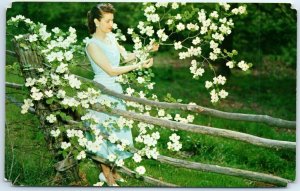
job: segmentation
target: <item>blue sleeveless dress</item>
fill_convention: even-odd
[[[103,85],[107,88],[114,91],[119,93],[123,93],[121,85],[115,81],[116,77],[111,77],[96,64],[90,56],[87,51],[87,47],[90,43],[94,43],[96,45],[101,49],[108,59],[113,67],[119,66],[120,62],[120,53],[117,44],[116,40],[113,33],[107,33],[108,37],[111,43],[112,44],[107,44],[98,39],[94,38],[88,39],[86,45],[86,53],[91,64],[93,71],[95,75],[93,80]],[[109,119],[117,120],[118,117],[99,112],[93,110],[88,111],[98,117],[100,123],[97,127],[101,132],[107,135],[115,134],[119,140],[125,139],[129,141],[130,146],[133,146],[133,143],[131,129],[127,127],[120,128],[116,128],[111,126],[107,129],[100,124],[105,121]],[[109,140],[105,140],[101,145],[99,150],[96,154],[101,157],[107,159],[110,154],[113,154],[117,156],[117,159],[125,159],[131,157],[132,153],[125,151],[120,151],[115,144],[112,144]],[[118,103],[116,107],[118,109],[126,110],[125,105],[117,98],[102,94],[98,99],[106,99]]]

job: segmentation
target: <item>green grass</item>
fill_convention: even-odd
[[[173,97],[182,99],[184,103],[194,102],[200,105],[225,111],[244,113],[264,114],[289,120],[296,120],[296,79],[293,75],[279,78],[255,73],[243,75],[239,72],[234,72],[224,88],[230,92],[229,97],[217,105],[211,105],[209,94],[203,84],[204,80],[209,79],[207,75],[198,81],[192,79],[188,67],[178,67],[176,61],[172,60],[162,53],[157,59],[158,64],[154,68],[156,85],[154,91],[160,99],[167,93],[171,93]],[[161,154],[191,161],[243,169],[272,174],[293,180],[295,179],[295,153],[287,150],[277,150],[264,148],[233,140],[205,135],[194,134],[182,131],[176,131],[181,137],[183,145],[181,152],[175,153],[167,150],[168,137],[172,134],[172,131],[159,127],[155,127],[161,131],[161,141],[158,146]],[[5,176],[18,185],[50,185],[55,173],[53,166],[55,162],[53,155],[48,151],[36,117],[31,114],[21,115],[19,108],[8,102],[6,102],[6,137]],[[269,187],[270,185],[230,176],[191,170],[174,167],[151,160],[145,160],[141,163],[146,167],[148,175],[164,181],[186,187]],[[263,124],[251,122],[241,122],[215,118],[197,114],[194,123],[213,127],[233,130],[271,139],[290,141],[296,141],[296,134],[294,130],[289,130]],[[126,177],[127,181],[123,186],[152,186],[141,181]],[[22,78],[8,71],[6,77],[6,81],[22,83]],[[92,79],[92,73],[73,67],[71,71]],[[24,96],[18,91],[7,88],[6,93],[14,96],[21,101]],[[96,179],[90,174],[97,175],[97,167],[93,166],[88,178],[90,182],[95,183]],[[126,163],[132,170],[137,166],[129,159]],[[186,115],[188,112],[174,110],[170,112]],[[133,128],[133,135],[136,136],[137,130]],[[167,66],[170,61],[173,65]]]

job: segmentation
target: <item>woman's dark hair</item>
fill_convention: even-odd
[[[96,32],[96,26],[94,22],[94,19],[96,19],[100,20],[103,16],[104,13],[115,13],[115,10],[113,6],[109,3],[100,3],[95,6],[87,13],[88,25],[89,33],[92,34]]]

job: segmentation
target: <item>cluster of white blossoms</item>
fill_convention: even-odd
[[[17,24],[22,21],[29,25],[28,33],[32,32],[34,34],[16,36],[15,39],[20,41],[22,40],[30,42],[28,43],[45,42],[39,45],[38,51],[43,54],[49,67],[43,68],[33,68],[38,74],[35,78],[30,77],[25,80],[25,86],[29,88],[30,92],[30,99],[24,99],[24,103],[22,107],[21,113],[26,114],[31,106],[32,108],[37,101],[45,100],[47,104],[55,104],[58,106],[63,106],[64,109],[70,107],[74,109],[80,106],[85,109],[89,108],[91,104],[99,103],[99,99],[100,92],[92,88],[88,88],[82,89],[81,82],[75,75],[69,73],[68,65],[72,63],[73,55],[73,46],[77,41],[76,29],[70,27],[68,32],[62,32],[58,27],[53,28],[51,32],[47,32],[45,24],[36,24],[22,16],[18,16],[8,21],[11,24]],[[71,151],[77,160],[81,160],[87,158],[86,150],[94,153],[98,152],[104,139],[99,129],[97,129],[97,125],[99,122],[97,117],[88,112],[81,117],[81,123],[85,123],[87,121],[91,123],[90,132],[94,138],[93,141],[87,139],[84,132],[80,128],[80,126],[75,125],[71,128],[67,128],[63,126],[59,127],[56,126],[56,122],[62,118],[64,120],[68,120],[69,115],[63,112],[65,111],[56,111],[48,114],[45,119],[51,127],[50,135],[58,141],[63,141],[59,144],[61,149]],[[77,94],[73,95],[69,95],[65,90],[65,88],[70,88],[76,90]],[[120,159],[117,163],[118,166],[124,165]],[[122,146],[128,145],[127,141],[123,141]],[[58,137],[64,138],[59,140]],[[75,130],[74,128],[79,128]]]
[[[228,92],[227,92],[223,89],[219,91],[218,89],[212,89],[210,92],[211,98],[211,102],[214,103],[218,102],[220,98],[224,99],[225,98],[228,96]],[[217,87],[226,83],[226,78],[224,76],[220,75],[218,77],[214,77],[213,80],[213,82],[209,81],[207,81],[205,82],[205,86],[208,90],[209,89],[213,87]]]
[[[156,40],[155,39],[154,35],[156,27],[157,41],[164,46],[164,42],[169,40],[171,35],[185,31],[189,31],[190,35],[186,38],[180,39],[176,38],[176,41],[172,42],[175,50],[181,50],[178,53],[179,59],[183,59],[192,58],[190,69],[194,79],[198,79],[204,74],[206,65],[208,65],[210,69],[214,70],[212,63],[219,59],[228,57],[228,55],[224,54],[220,46],[225,39],[225,37],[231,33],[234,26],[232,15],[240,15],[246,13],[246,6],[240,6],[231,10],[230,9],[230,5],[226,3],[222,3],[218,4],[226,11],[226,14],[221,14],[217,11],[212,11],[209,13],[202,8],[196,15],[196,18],[189,19],[183,19],[184,15],[180,13],[173,15],[170,14],[160,15],[161,12],[165,13],[169,10],[165,8],[176,9],[184,4],[176,3],[145,3],[144,15],[146,16],[146,20],[151,22],[146,22],[140,21],[138,27],[141,36],[134,32],[133,28],[128,29],[128,34],[132,34],[133,40],[135,43],[135,50],[141,50],[148,45],[142,43],[141,39],[148,39],[146,38],[151,37],[150,41]],[[229,94],[224,90],[215,89],[210,91],[211,97],[211,102],[214,103],[218,102],[220,98],[224,98]],[[230,68],[234,68],[236,64],[243,72],[249,69],[250,65],[243,61],[241,61],[237,64],[233,61],[227,61],[226,65]],[[209,45],[210,51],[205,55],[203,54],[202,47],[207,44]],[[175,27],[175,29],[171,28],[168,30],[160,27],[167,23],[167,27]],[[208,81],[205,85],[207,89],[211,87],[212,83]],[[128,89],[128,95],[133,95],[134,91]],[[142,83],[140,76],[137,82]],[[153,18],[159,18],[161,19],[158,21]],[[159,11],[159,9],[164,9],[164,11]],[[144,33],[148,36],[143,37]],[[172,34],[167,34],[166,30],[167,31]]]
[[[178,122],[185,123],[185,124],[190,123],[192,123],[194,120],[194,115],[188,114],[186,118],[181,117],[180,114],[175,114],[174,120]]]
[[[170,141],[167,143],[168,149],[174,151],[178,151],[182,148],[182,144],[179,142],[180,138],[180,136],[179,136],[175,133],[173,133],[169,138]]]
[[[86,157],[86,152],[85,151],[81,151],[76,157],[77,160],[85,159]]]
[[[58,137],[60,135],[61,131],[58,129],[54,130],[51,130],[50,132],[51,136],[56,137]]]
[[[146,171],[146,170],[144,166],[138,166],[137,168],[136,166],[135,172],[139,175],[144,175]]]
[[[24,99],[24,103],[21,107],[21,113],[24,114],[28,112],[29,108],[34,106],[32,99]]]
[[[189,68],[192,74],[193,74],[193,78],[198,78],[196,77],[202,76],[205,71],[204,68],[200,67],[198,67],[198,64],[196,60],[192,60],[191,63],[191,67]]]

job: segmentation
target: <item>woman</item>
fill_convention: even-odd
[[[86,52],[94,72],[95,73],[94,80],[102,84],[108,88],[122,94],[121,85],[115,81],[116,76],[126,73],[141,67],[148,68],[153,65],[153,58],[147,60],[136,64],[125,66],[119,66],[120,60],[120,55],[127,55],[125,61],[126,62],[130,61],[136,58],[134,53],[127,54],[124,48],[119,45],[114,37],[112,31],[114,15],[115,10],[111,4],[107,3],[102,3],[92,8],[88,13],[88,25],[89,31],[92,36],[92,38],[87,41],[86,48]],[[104,141],[101,145],[100,149],[97,153],[100,157],[108,159],[109,154],[117,155],[117,159],[125,159],[130,157],[131,153],[125,151],[121,151],[113,144],[108,141]],[[114,134],[120,139],[127,139],[130,145],[133,145],[131,130],[125,127],[118,129],[111,127],[107,129],[100,125],[98,127],[101,132],[109,135]],[[100,179],[107,182],[110,185],[116,185],[116,180],[122,180],[120,176],[115,171],[110,169],[110,167],[104,164],[101,164],[103,174],[102,172],[100,175]],[[101,123],[109,119],[116,119],[116,117],[91,110],[91,112],[96,115]],[[125,106],[118,99],[105,95],[101,95],[99,99],[107,99],[118,103],[117,108],[125,110]],[[155,45],[152,50],[157,51],[159,45]]]

